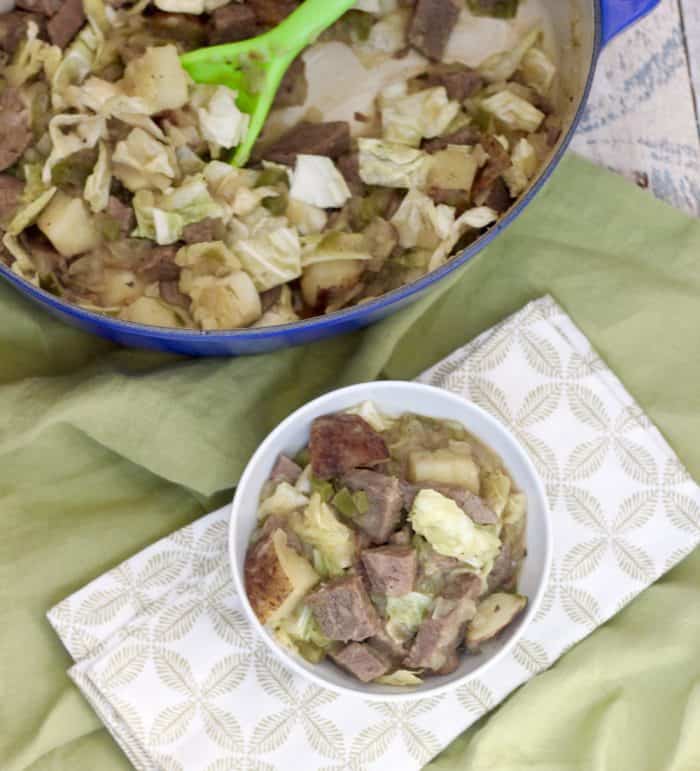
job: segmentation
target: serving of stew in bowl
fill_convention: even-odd
[[[545,497],[538,477],[517,441],[497,422],[474,405],[441,390],[415,383],[362,384],[328,394],[300,409],[277,428],[255,454],[241,480],[232,509],[230,545],[235,580],[245,608],[264,640],[291,666],[329,687],[387,699],[449,687],[498,660],[516,641],[538,605],[549,568],[549,526]]]

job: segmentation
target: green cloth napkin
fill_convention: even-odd
[[[0,288],[0,767],[5,771],[112,771],[130,766],[65,675],[70,660],[43,616],[48,607],[149,543],[226,501],[252,449],[283,416],[306,399],[341,384],[381,377],[409,379],[528,301],[549,291],[563,305],[669,440],[694,475],[700,476],[700,302],[700,225],[608,173],[570,156],[520,221],[457,276],[441,285],[431,296],[370,330],[300,349],[246,359],[195,361],[123,350],[60,325],[4,286]],[[695,554],[548,671],[530,682],[435,761],[433,768],[507,771],[642,770],[687,771],[700,768],[700,659],[700,555]],[[688,522],[688,528],[700,529],[699,511]]]

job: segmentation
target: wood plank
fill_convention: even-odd
[[[696,0],[679,0],[684,26],[686,46],[689,59],[691,75],[694,87],[696,108],[700,109],[700,3]]]
[[[655,11],[611,42],[602,53],[587,111],[573,143],[573,149],[597,163],[619,172],[668,203],[696,216],[700,216],[700,141],[679,7],[677,0],[663,0]],[[684,0],[697,11],[700,0]]]

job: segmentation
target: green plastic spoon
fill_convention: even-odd
[[[248,161],[252,149],[263,127],[282,79],[293,60],[325,30],[334,23],[355,4],[357,0],[304,0],[306,1],[276,27],[261,35],[244,41],[199,49],[183,55],[180,62],[197,83],[224,85],[236,90],[238,94],[237,102],[239,109],[250,115],[250,124],[245,140],[238,146],[232,160],[233,165],[242,166]]]

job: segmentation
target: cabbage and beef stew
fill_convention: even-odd
[[[452,30],[481,14],[514,16],[518,2],[479,0],[362,0],[289,69],[267,126],[246,169],[231,168],[227,160],[248,129],[248,116],[238,110],[235,90],[193,83],[180,65],[178,54],[205,45],[245,39],[277,24],[299,4],[293,0],[139,0],[18,0],[16,10],[0,16],[0,258],[20,277],[82,307],[137,323],[209,330],[284,324],[336,310],[379,296],[435,269],[492,225],[529,184],[560,133],[552,98],[556,69],[535,26],[512,49],[488,56],[477,69],[452,60],[447,53]],[[412,69],[382,87],[367,112],[355,112],[351,120],[328,120],[318,105],[310,106],[306,61],[329,50],[344,51],[368,74],[388,64],[411,62]]]
[[[527,598],[517,593],[518,574],[525,555],[526,498],[515,486],[500,458],[459,424],[408,413],[394,418],[381,414],[370,402],[346,412],[318,417],[312,424],[309,445],[294,458],[279,456],[261,495],[258,525],[250,542],[245,563],[245,589],[255,613],[280,642],[314,664],[327,657],[362,681],[401,686],[419,684],[424,676],[448,674],[458,667],[461,655],[479,651],[481,646],[501,633],[526,608]]]

